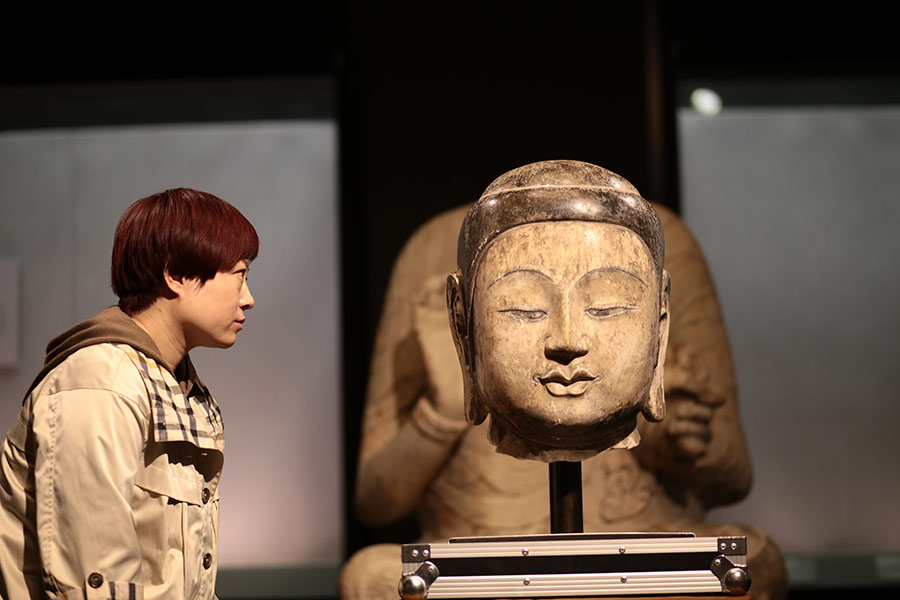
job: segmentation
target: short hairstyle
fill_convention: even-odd
[[[642,197],[634,186],[622,177],[604,168],[588,163],[570,160],[553,160],[529,164],[512,170],[494,180],[466,214],[459,234],[457,258],[467,304],[471,306],[475,275],[481,259],[492,241],[502,233],[517,226],[546,221],[592,221],[621,225],[637,234],[648,248],[661,281],[663,276],[664,240],[660,219],[650,203]]]
[[[134,315],[148,308],[165,290],[164,271],[178,277],[197,278],[203,283],[211,279],[219,272],[231,268],[242,260],[252,261],[258,254],[259,240],[255,228],[236,208],[212,194],[187,188],[175,188],[158,193],[137,201],[126,210],[117,227],[113,244],[111,274],[112,289],[119,299],[119,306],[127,314]]]

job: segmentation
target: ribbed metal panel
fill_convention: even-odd
[[[604,540],[564,541],[523,541],[517,544],[509,542],[483,542],[431,544],[431,555],[433,559],[444,558],[497,557],[521,555],[527,550],[527,556],[590,555],[621,554],[624,547],[625,552],[647,554],[656,553],[693,552],[718,552],[716,537],[701,537],[699,538]]]
[[[677,572],[609,573],[566,575],[460,577],[440,577],[429,589],[427,598],[437,600],[447,598],[520,598],[619,595],[693,593],[722,593],[722,584],[710,571],[675,571]]]

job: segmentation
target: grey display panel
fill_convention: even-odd
[[[256,303],[235,346],[227,351],[200,348],[191,353],[198,370],[222,407],[226,432],[226,456],[222,487],[219,567],[244,569],[330,567],[332,572],[343,558],[341,394],[339,331],[339,287],[336,124],[329,120],[308,120],[39,130],[0,133],[0,258],[14,259],[18,265],[21,299],[18,324],[21,343],[18,369],[0,369],[0,422],[12,423],[31,379],[41,366],[47,341],[64,329],[115,302],[108,280],[112,239],[118,219],[131,202],[165,188],[183,186],[211,192],[234,204],[253,222],[261,238],[259,258],[252,264],[249,281]]]
[[[850,104],[853,89],[845,89],[838,104],[761,105],[767,88],[761,82],[754,85],[756,104],[733,105],[723,93],[723,112],[709,118],[683,107],[678,114],[683,216],[705,252],[717,286],[734,355],[742,415],[755,467],[755,485],[748,499],[734,506],[711,512],[709,521],[753,523],[770,533],[788,555],[883,553],[895,562],[900,539],[895,500],[900,494],[900,438],[895,433],[900,422],[896,341],[900,332],[896,302],[900,289],[895,262],[900,253],[900,168],[900,107],[874,103],[870,93],[864,104]],[[812,575],[792,568],[792,581],[811,581],[829,574]],[[820,96],[825,86],[811,88]],[[788,560],[789,566],[808,562]]]

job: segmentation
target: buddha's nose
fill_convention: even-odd
[[[546,358],[563,365],[567,365],[577,358],[586,355],[589,350],[584,337],[573,322],[568,308],[564,307],[559,313],[553,324],[554,329],[550,336],[546,339],[544,352]]]

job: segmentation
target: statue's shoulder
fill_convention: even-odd
[[[398,259],[398,264],[411,263],[419,269],[428,273],[437,272],[448,273],[456,268],[456,254],[459,231],[466,213],[470,205],[463,205],[445,211],[431,218],[416,229],[406,242]]]
[[[667,227],[670,228],[687,229],[683,221],[673,210],[666,206],[652,201],[651,204],[659,216],[662,225],[665,233]]]
[[[696,240],[687,225],[679,215],[669,208],[651,201],[653,207],[659,216],[665,238],[667,259],[685,253],[693,253],[702,254]]]
[[[461,226],[465,216],[471,204],[466,204],[444,211],[429,219],[417,228],[410,238],[410,241],[416,240],[420,240],[424,243],[434,243],[436,235],[439,239],[452,238],[455,250],[455,244]]]

